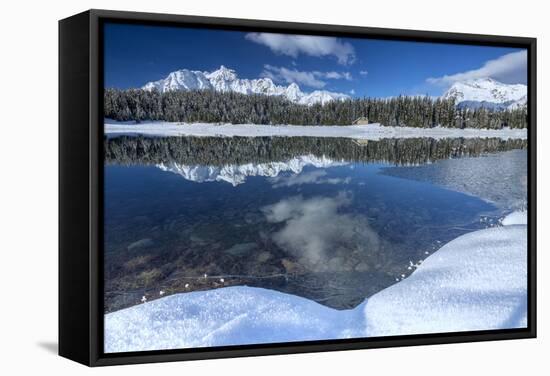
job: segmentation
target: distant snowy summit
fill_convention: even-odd
[[[482,107],[501,110],[508,109],[516,109],[525,106],[527,102],[527,86],[522,84],[505,84],[490,78],[479,78],[455,83],[443,94],[442,98],[447,99],[454,98],[459,107],[477,108]]]
[[[235,92],[245,94],[260,94],[272,96],[282,96],[295,103],[307,105],[312,105],[318,103],[324,104],[336,100],[343,100],[351,98],[345,94],[321,90],[317,90],[310,93],[304,93],[297,84],[292,83],[287,86],[277,85],[269,78],[247,79],[239,78],[235,71],[222,65],[219,69],[211,72],[183,69],[170,73],[166,78],[145,84],[142,89],[147,90],[151,90],[155,89],[161,92],[180,90],[212,90],[222,92]]]

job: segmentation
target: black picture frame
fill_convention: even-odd
[[[59,21],[59,355],[90,366],[219,358],[407,346],[528,338],[536,336],[536,38],[451,33],[284,22],[97,10],[90,10]],[[524,329],[495,330],[317,341],[202,348],[104,354],[103,349],[102,245],[103,219],[103,142],[103,47],[102,24],[107,22],[178,26],[214,29],[373,38],[379,39],[526,48],[528,53],[528,326]]]

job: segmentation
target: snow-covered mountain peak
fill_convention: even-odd
[[[141,88],[147,90],[151,90],[155,89],[161,92],[164,92],[174,90],[197,90],[212,89],[212,86],[208,78],[201,71],[193,71],[186,69],[182,69],[171,73],[164,79],[148,83]]]
[[[526,102],[527,86],[522,84],[505,84],[490,78],[478,78],[459,82],[455,82],[443,95],[442,98],[449,99],[454,98],[457,104],[462,104],[478,107],[482,105],[489,107],[508,108],[511,106],[516,107],[520,104],[518,101]]]
[[[226,67],[221,65],[219,69],[211,72],[194,71],[186,69],[182,69],[171,73],[165,78],[157,81],[147,83],[142,88],[145,90],[156,90],[163,92],[178,90],[213,90],[221,92],[237,92],[243,94],[259,94],[277,96],[282,96],[295,103],[307,105],[312,105],[318,103],[324,104],[334,100],[344,100],[350,98],[346,94],[319,90],[308,93],[304,93],[296,83],[291,83],[287,86],[277,85],[269,78],[245,79],[239,78],[235,70]]]
[[[482,78],[478,78],[472,79],[468,81],[462,82],[464,83],[468,83],[473,86],[476,87],[485,87],[489,85],[501,85],[501,83],[489,77],[486,77]]]
[[[226,67],[223,65],[221,65],[220,68],[212,72],[204,72],[205,75],[209,80],[219,82],[229,81],[233,81],[237,79],[237,75],[235,71]]]
[[[297,84],[295,83],[291,83],[285,90],[285,97],[294,102],[298,102],[304,95]]]

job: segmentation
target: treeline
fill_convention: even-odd
[[[527,140],[515,139],[504,140],[497,138],[480,139],[450,138],[437,140],[431,138],[385,139],[378,141],[362,141],[343,138],[291,137],[145,137],[120,136],[104,139],[104,154],[106,164],[131,165],[150,165],[173,162],[188,165],[224,166],[233,164],[262,163],[286,161],[294,157],[306,155],[324,156],[334,160],[354,162],[387,162],[398,165],[422,164],[442,159],[456,158],[466,156],[477,156],[488,153],[527,148]]]
[[[379,123],[386,126],[403,126],[429,128],[439,126],[457,128],[480,128],[499,129],[503,127],[523,128],[527,126],[527,108],[502,111],[492,110],[484,108],[474,109],[457,108],[453,100],[435,99],[417,96],[411,97],[403,96],[386,99],[364,98],[330,102],[324,105],[318,104],[310,106],[296,104],[280,96],[248,95],[232,92],[217,92],[208,90],[196,91],[172,91],[163,93],[138,89],[121,90],[115,89],[106,89],[104,97],[104,116],[119,121],[136,121],[157,120],[173,122],[202,122],[209,123],[258,124],[327,125],[351,125],[356,119],[367,118],[369,123]]]

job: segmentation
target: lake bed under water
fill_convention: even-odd
[[[104,261],[105,311],[110,312],[175,293],[242,285],[268,288],[304,297],[336,309],[351,309],[373,294],[407,277],[429,255],[451,240],[467,232],[496,225],[502,216],[526,203],[526,140],[471,139],[467,140],[389,140],[362,142],[352,140],[304,138],[213,138],[182,137],[170,138],[116,137],[104,140],[106,153],[104,208],[105,240]],[[493,166],[505,166],[500,171]]]

